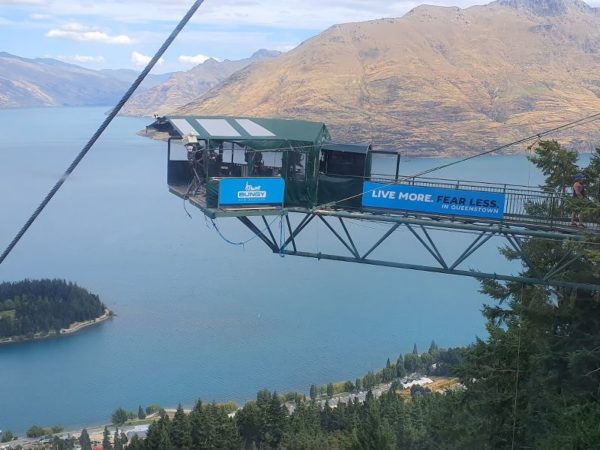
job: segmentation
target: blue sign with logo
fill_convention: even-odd
[[[391,185],[372,182],[364,182],[362,206],[372,208],[393,209],[416,212],[495,219],[503,219],[506,194],[500,193],[417,186],[397,184]]]
[[[283,179],[279,177],[273,178],[221,178],[219,185],[219,206],[259,205],[282,205],[284,200],[284,192],[285,184]]]

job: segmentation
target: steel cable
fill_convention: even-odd
[[[5,250],[0,257],[0,265],[1,265],[27,231],[79,164],[113,120],[149,73],[205,0],[196,0],[186,14],[137,78],[81,151],[58,181],[46,196],[41,203]]]

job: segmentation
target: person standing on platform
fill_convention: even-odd
[[[584,177],[582,173],[577,173],[575,177],[575,181],[573,185],[573,197],[576,203],[582,203],[578,200],[586,200],[586,195],[584,181]],[[571,225],[576,226],[585,227],[582,220],[581,205],[575,204],[573,212],[571,218]]]

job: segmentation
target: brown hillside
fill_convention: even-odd
[[[472,152],[544,130],[567,121],[600,111],[600,13],[578,0],[503,0],[466,9],[426,6],[418,7],[403,17],[335,26],[276,59],[255,64],[242,70],[198,99],[179,109],[178,113],[212,115],[222,114],[291,117],[325,121],[330,127],[334,138],[341,141],[369,141],[396,145],[409,153],[425,155],[446,155]],[[553,137],[584,148],[600,142],[600,121]]]
[[[255,62],[276,57],[281,53],[276,51],[260,50],[249,58],[234,61],[226,60],[221,62],[210,59],[186,72],[178,72],[172,75],[170,79],[158,85],[134,95],[124,107],[121,113],[125,115],[148,116],[155,114],[162,115],[188,103],[192,100],[197,98],[239,70],[244,68]]]

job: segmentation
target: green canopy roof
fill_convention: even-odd
[[[168,116],[163,119],[170,123],[174,132],[182,137],[189,135],[194,135],[201,139],[213,141],[220,141],[235,142],[257,150],[278,149],[284,149],[291,147],[320,145],[329,139],[329,133],[324,123],[296,120],[265,118],[235,117],[215,116]]]

